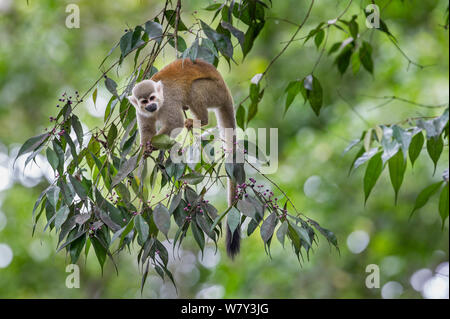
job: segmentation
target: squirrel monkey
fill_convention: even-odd
[[[149,80],[145,80],[135,85],[128,99],[135,108],[141,144],[144,148],[149,145],[154,134],[165,134],[170,135],[173,130],[185,126],[190,129],[193,124],[193,119],[184,120],[183,111],[189,109],[202,126],[208,125],[208,110],[215,111],[218,124],[226,149],[230,151],[234,149],[236,123],[232,96],[221,75],[214,66],[201,60],[179,59],[164,67]],[[240,233],[239,228],[232,234],[227,225],[226,243],[228,255],[232,258],[239,253],[240,245]],[[228,178],[228,206],[233,205],[236,187],[235,183]],[[156,132],[156,122],[162,126]]]

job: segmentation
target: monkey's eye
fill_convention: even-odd
[[[156,97],[154,95],[150,97],[150,101],[154,101]]]
[[[144,99],[142,100],[141,101],[142,104],[147,104],[148,102],[148,100],[146,99]]]

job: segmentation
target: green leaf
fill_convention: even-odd
[[[334,233],[329,230],[324,228],[319,225],[316,221],[310,220],[310,222],[326,239],[339,250],[337,238]]]
[[[383,163],[381,157],[381,153],[378,153],[378,154],[371,158],[369,162],[365,173],[364,179],[364,183],[365,203],[366,203],[369,196],[371,192],[382,172],[383,168]]]
[[[71,259],[71,263],[74,264],[76,263],[86,242],[86,238],[85,234],[84,237],[82,234],[82,236],[78,238],[70,244],[69,252],[70,254]]]
[[[196,223],[194,220],[192,223],[191,221],[191,228],[193,235],[194,238],[200,248],[203,254],[203,252],[205,244],[205,240],[203,231],[200,228]]]
[[[251,83],[249,90],[250,92],[250,97],[251,101],[255,102],[259,102],[260,98],[260,88],[259,84]]]
[[[223,5],[220,3],[216,3],[212,4],[202,10],[210,11],[214,11],[220,8]]]
[[[227,222],[228,226],[230,229],[231,233],[235,233],[234,232],[238,227],[240,225],[241,215],[239,211],[234,207],[232,207],[229,211],[227,215]],[[215,227],[214,225],[215,223],[212,225]]]
[[[188,57],[189,57],[191,61],[195,61],[197,59],[199,48],[199,39],[197,38],[188,49],[184,51],[182,58],[184,59]]]
[[[180,190],[172,199],[169,208],[169,214],[172,215],[176,209],[180,206],[180,204],[182,201],[182,193]],[[183,207],[184,209],[184,206]]]
[[[205,23],[201,20],[200,19],[202,29],[207,37],[214,43],[217,48],[225,57],[232,58],[233,56],[233,46],[231,41],[228,37],[223,34],[218,33],[211,28]]]
[[[397,153],[401,145],[400,144],[395,138],[394,140],[394,131],[392,127],[384,126],[383,127],[383,136],[381,142],[381,144],[383,148],[382,160],[383,164],[385,163]]]
[[[291,240],[293,246],[295,250],[296,255],[298,256],[300,252],[302,246],[301,245],[301,241],[298,233],[290,223],[289,222],[288,229],[288,236]]]
[[[246,33],[245,32],[245,37],[244,41],[243,50],[244,60],[253,47],[255,41],[258,36],[263,28],[265,23],[263,21],[258,23],[252,22],[248,23],[249,27]],[[242,18],[241,21],[243,21]],[[237,7],[236,5],[235,8]]]
[[[440,135],[439,137],[435,138],[429,138],[427,141],[427,149],[428,153],[434,164],[434,173],[436,170],[437,164],[444,148],[443,140]]]
[[[102,270],[103,272],[103,267],[106,260],[107,251],[96,237],[91,237],[90,240],[94,248],[95,253]]]
[[[64,132],[63,136],[62,136],[61,140],[65,140],[67,143],[69,145],[72,156],[75,162],[78,162],[78,154],[76,148],[76,147],[70,136],[67,132]]]
[[[165,205],[159,204],[154,208],[153,213],[153,219],[158,229],[167,237],[170,227],[170,215],[168,209],[164,206]]]
[[[357,155],[353,164],[353,166],[355,169],[357,168],[374,157],[378,152],[378,147],[375,147],[366,152],[364,152],[364,146],[359,153]],[[361,153],[362,150],[362,155]]]
[[[210,230],[211,229],[212,221],[206,216],[208,215],[200,214],[196,214],[196,221],[197,225],[201,228],[206,235],[214,241],[216,241],[215,235],[217,234],[215,232]]]
[[[245,130],[245,121],[246,111],[242,104],[238,106],[236,113],[236,121],[238,126],[243,130]]]
[[[221,24],[223,28],[229,31],[230,31],[231,34],[238,39],[239,44],[241,45],[242,49],[244,49],[244,46],[245,36],[243,32],[236,28],[228,22],[222,21]]]
[[[95,107],[96,103],[98,94],[98,89],[97,86],[93,92],[92,97],[92,99]]]
[[[57,139],[54,139],[52,142],[54,151],[55,151],[58,156],[59,163],[58,166],[58,170],[60,174],[61,175],[62,175],[64,166],[65,155],[64,151],[61,146],[61,145]]]
[[[264,220],[261,226],[260,230],[261,238],[263,239],[264,243],[267,243],[271,238],[275,229],[278,220],[277,213],[273,212]]]
[[[17,159],[17,158],[26,153],[31,152],[35,150],[43,143],[47,140],[50,135],[49,133],[45,133],[31,138],[26,141],[21,147],[15,159],[14,164]]]
[[[66,221],[70,211],[69,207],[65,206],[63,206],[56,212],[55,221],[55,229],[58,230],[61,228],[62,224]]]
[[[67,238],[66,242],[60,246],[57,250],[57,252],[69,245],[77,239],[82,236],[87,232],[85,231],[78,231],[78,233],[76,228],[74,229],[73,229]]]
[[[116,140],[118,132],[116,125],[113,122],[109,130],[107,137],[107,142],[110,149],[112,149],[113,146]]]
[[[321,31],[323,31],[322,28],[322,26],[325,24],[322,22],[315,28],[311,30],[310,31],[306,37],[304,43],[306,43],[307,42]]]
[[[202,174],[195,171],[181,177],[180,180],[188,183],[189,184],[194,185],[198,184],[203,181],[204,177]]]
[[[390,179],[395,192],[395,203],[397,203],[398,193],[403,181],[406,170],[407,164],[407,162],[404,157],[403,154],[402,150],[399,150],[397,154],[390,159],[388,163],[389,167],[389,169]]]
[[[286,114],[286,113],[293,102],[295,98],[301,91],[302,87],[302,83],[299,81],[294,81],[290,83],[289,84],[285,91],[287,94],[287,96],[285,106],[285,110],[284,114]]]
[[[199,197],[195,191],[191,188],[190,187],[186,187],[185,190],[185,197],[186,201],[192,205],[196,204],[196,202]]]
[[[339,50],[342,44],[342,42],[337,42],[333,44],[328,52],[328,55],[330,55]]]
[[[411,144],[412,138],[414,134],[417,134],[417,131],[410,132],[396,125],[392,125],[393,133],[393,138],[399,143],[405,159],[406,160],[409,148]]]
[[[317,48],[319,48],[324,39],[325,35],[325,32],[322,28],[321,30],[319,30],[315,36],[314,41]]]
[[[369,129],[368,129],[364,137],[363,141],[363,145],[365,150],[368,151],[370,150],[370,148],[372,141],[373,133],[373,129],[371,128]]]
[[[308,75],[304,80],[303,85],[306,90],[306,92],[307,98],[315,114],[318,116],[320,115],[320,111],[323,104],[323,90],[321,85],[319,81],[316,77],[312,75]]]
[[[309,235],[307,231],[307,230],[302,227],[297,226],[299,225],[294,224],[290,225],[292,226],[299,236],[300,239],[307,244],[307,247],[310,247],[312,243]]]
[[[74,177],[70,175],[69,174],[69,179],[77,194],[82,200],[85,200],[87,198],[87,194],[85,189],[83,185]]]
[[[46,151],[47,160],[53,169],[55,171],[56,171],[59,165],[59,160],[58,156],[54,150],[49,147],[48,147]]]
[[[141,246],[144,244],[147,239],[149,235],[149,227],[145,220],[141,215],[138,215],[135,217],[134,226],[138,234],[138,240]]]
[[[449,214],[449,185],[447,182],[445,186],[442,190],[440,195],[439,206],[439,211],[442,221],[442,228],[444,228],[445,224],[445,220],[448,218]]]
[[[358,33],[359,29],[358,23],[354,20],[356,19],[352,19],[349,24],[349,29],[351,36],[355,39],[359,38],[358,37]]]
[[[258,111],[258,102],[256,101],[252,101],[249,108],[247,116],[247,124],[255,117]]]
[[[166,10],[164,13],[164,14],[167,19],[169,24],[174,28],[175,28],[176,24],[176,12],[173,10]],[[186,31],[188,30],[186,26],[180,18],[178,22],[178,31]]]
[[[361,63],[366,70],[372,74],[374,70],[374,66],[372,56],[372,47],[368,42],[364,41],[359,51],[359,58],[361,62]]]
[[[213,42],[208,39],[203,38],[201,44],[198,49],[197,56],[200,59],[202,59],[207,62],[214,65],[215,62],[218,57],[218,53],[215,47],[214,46]]]
[[[249,200],[250,199],[244,197],[244,198],[238,201],[237,203],[237,207],[240,212],[244,215],[251,218],[256,219],[255,213],[256,215],[256,209],[254,206],[253,202]]]
[[[184,225],[187,215],[188,217],[188,211],[187,213],[184,209],[186,206],[187,205],[185,201],[181,199],[180,203],[181,204],[177,206],[172,213],[173,216],[176,223],[179,227],[182,227]]]
[[[248,225],[247,230],[247,236],[249,236],[255,231],[259,224],[259,222],[258,222],[253,219],[251,219]]]
[[[351,57],[353,52],[351,48],[347,47],[338,55],[335,61],[336,65],[337,64],[339,72],[340,72],[342,76],[346,71],[348,67],[350,64]]]
[[[346,154],[348,152],[357,145],[361,142],[361,139],[354,139],[354,141],[353,139],[345,149],[343,152],[343,154]]]
[[[52,186],[47,189],[46,196],[48,201],[52,206],[52,207],[56,209],[59,198],[60,190],[61,189],[57,186]]]
[[[449,120],[449,109],[446,109],[444,113],[439,117],[428,121],[420,120],[417,121],[417,126],[421,128],[426,130],[427,135],[427,139],[434,138],[438,138],[442,133],[442,132],[447,125]]]
[[[145,31],[151,41],[153,39],[157,41],[157,42],[161,42],[162,40],[162,34],[163,36],[162,28],[161,24],[158,23],[153,21],[147,21],[145,24]]]
[[[122,156],[126,156],[128,154],[132,147],[135,141],[137,134],[137,130],[135,130],[131,136],[124,142],[122,149]]]
[[[105,80],[105,85],[108,91],[112,94],[118,98],[117,87],[117,83],[113,80],[111,78],[107,77]]]
[[[277,238],[284,248],[284,245],[285,237],[288,231],[288,222],[286,221],[284,221],[278,229],[276,234]]]
[[[120,43],[120,48],[122,57],[125,57],[131,50],[132,49],[131,46],[133,36],[133,32],[132,31],[128,31],[122,36],[119,43]]]
[[[135,154],[137,155],[133,156],[126,161],[122,166],[116,175],[113,177],[111,187],[114,187],[130,174],[136,167],[137,165],[137,159],[139,155],[140,154]]]
[[[244,163],[227,163],[229,162],[225,163],[225,169],[228,176],[234,181],[238,184],[241,184],[245,182],[245,176]]]
[[[169,137],[168,135],[164,134],[160,134],[152,137],[151,142],[151,144],[155,147],[159,149],[170,149],[176,142]]]
[[[415,211],[423,207],[427,203],[431,196],[437,192],[441,186],[443,182],[444,181],[440,181],[440,182],[435,183],[426,187],[426,188],[421,191],[416,199],[415,205],[411,213],[411,217]]]
[[[187,45],[184,39],[180,36],[178,36],[177,39],[178,48],[177,48],[179,52],[183,52],[187,49]],[[175,42],[173,37],[172,37],[170,38],[169,39],[169,43],[174,49],[175,47]]]
[[[419,156],[423,147],[425,140],[424,136],[422,132],[419,132],[412,138],[411,143],[409,149],[409,155],[412,166],[414,166],[414,164],[416,160]]]
[[[80,147],[80,149],[83,143],[83,131],[81,123],[78,118],[77,116],[73,115],[71,119],[71,121],[72,127],[73,127],[76,134],[78,143]]]
[[[352,55],[351,59],[351,63],[353,74],[355,74],[356,75],[359,71],[361,66],[360,55],[359,53],[357,54]]]

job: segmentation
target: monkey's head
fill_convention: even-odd
[[[150,116],[156,111],[160,108],[164,101],[163,94],[163,85],[161,81],[156,82],[152,80],[145,80],[137,84],[136,84],[132,91],[132,95],[127,98],[140,114],[146,116]]]

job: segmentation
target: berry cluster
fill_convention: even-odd
[[[114,205],[118,205],[117,204],[119,200],[119,198],[115,191],[114,190],[108,198]]]
[[[203,208],[201,207],[201,203],[206,204],[210,203],[209,202],[208,200],[202,200],[202,202],[198,204],[194,207],[190,204],[188,203],[183,209],[184,211],[189,213],[189,215],[185,218],[188,222],[192,220],[192,214],[195,213],[203,214],[204,212]]]
[[[270,189],[264,188],[264,185],[261,184],[257,185],[255,178],[249,178],[249,182],[236,185],[236,193],[234,197],[236,201],[240,199],[246,198],[250,195],[246,192],[249,187],[254,193],[259,195],[259,197],[263,199],[265,203],[264,206],[265,208],[276,211],[281,211],[282,214],[278,217],[281,219],[286,218],[287,214],[287,210],[281,207],[280,208],[279,200]]]

